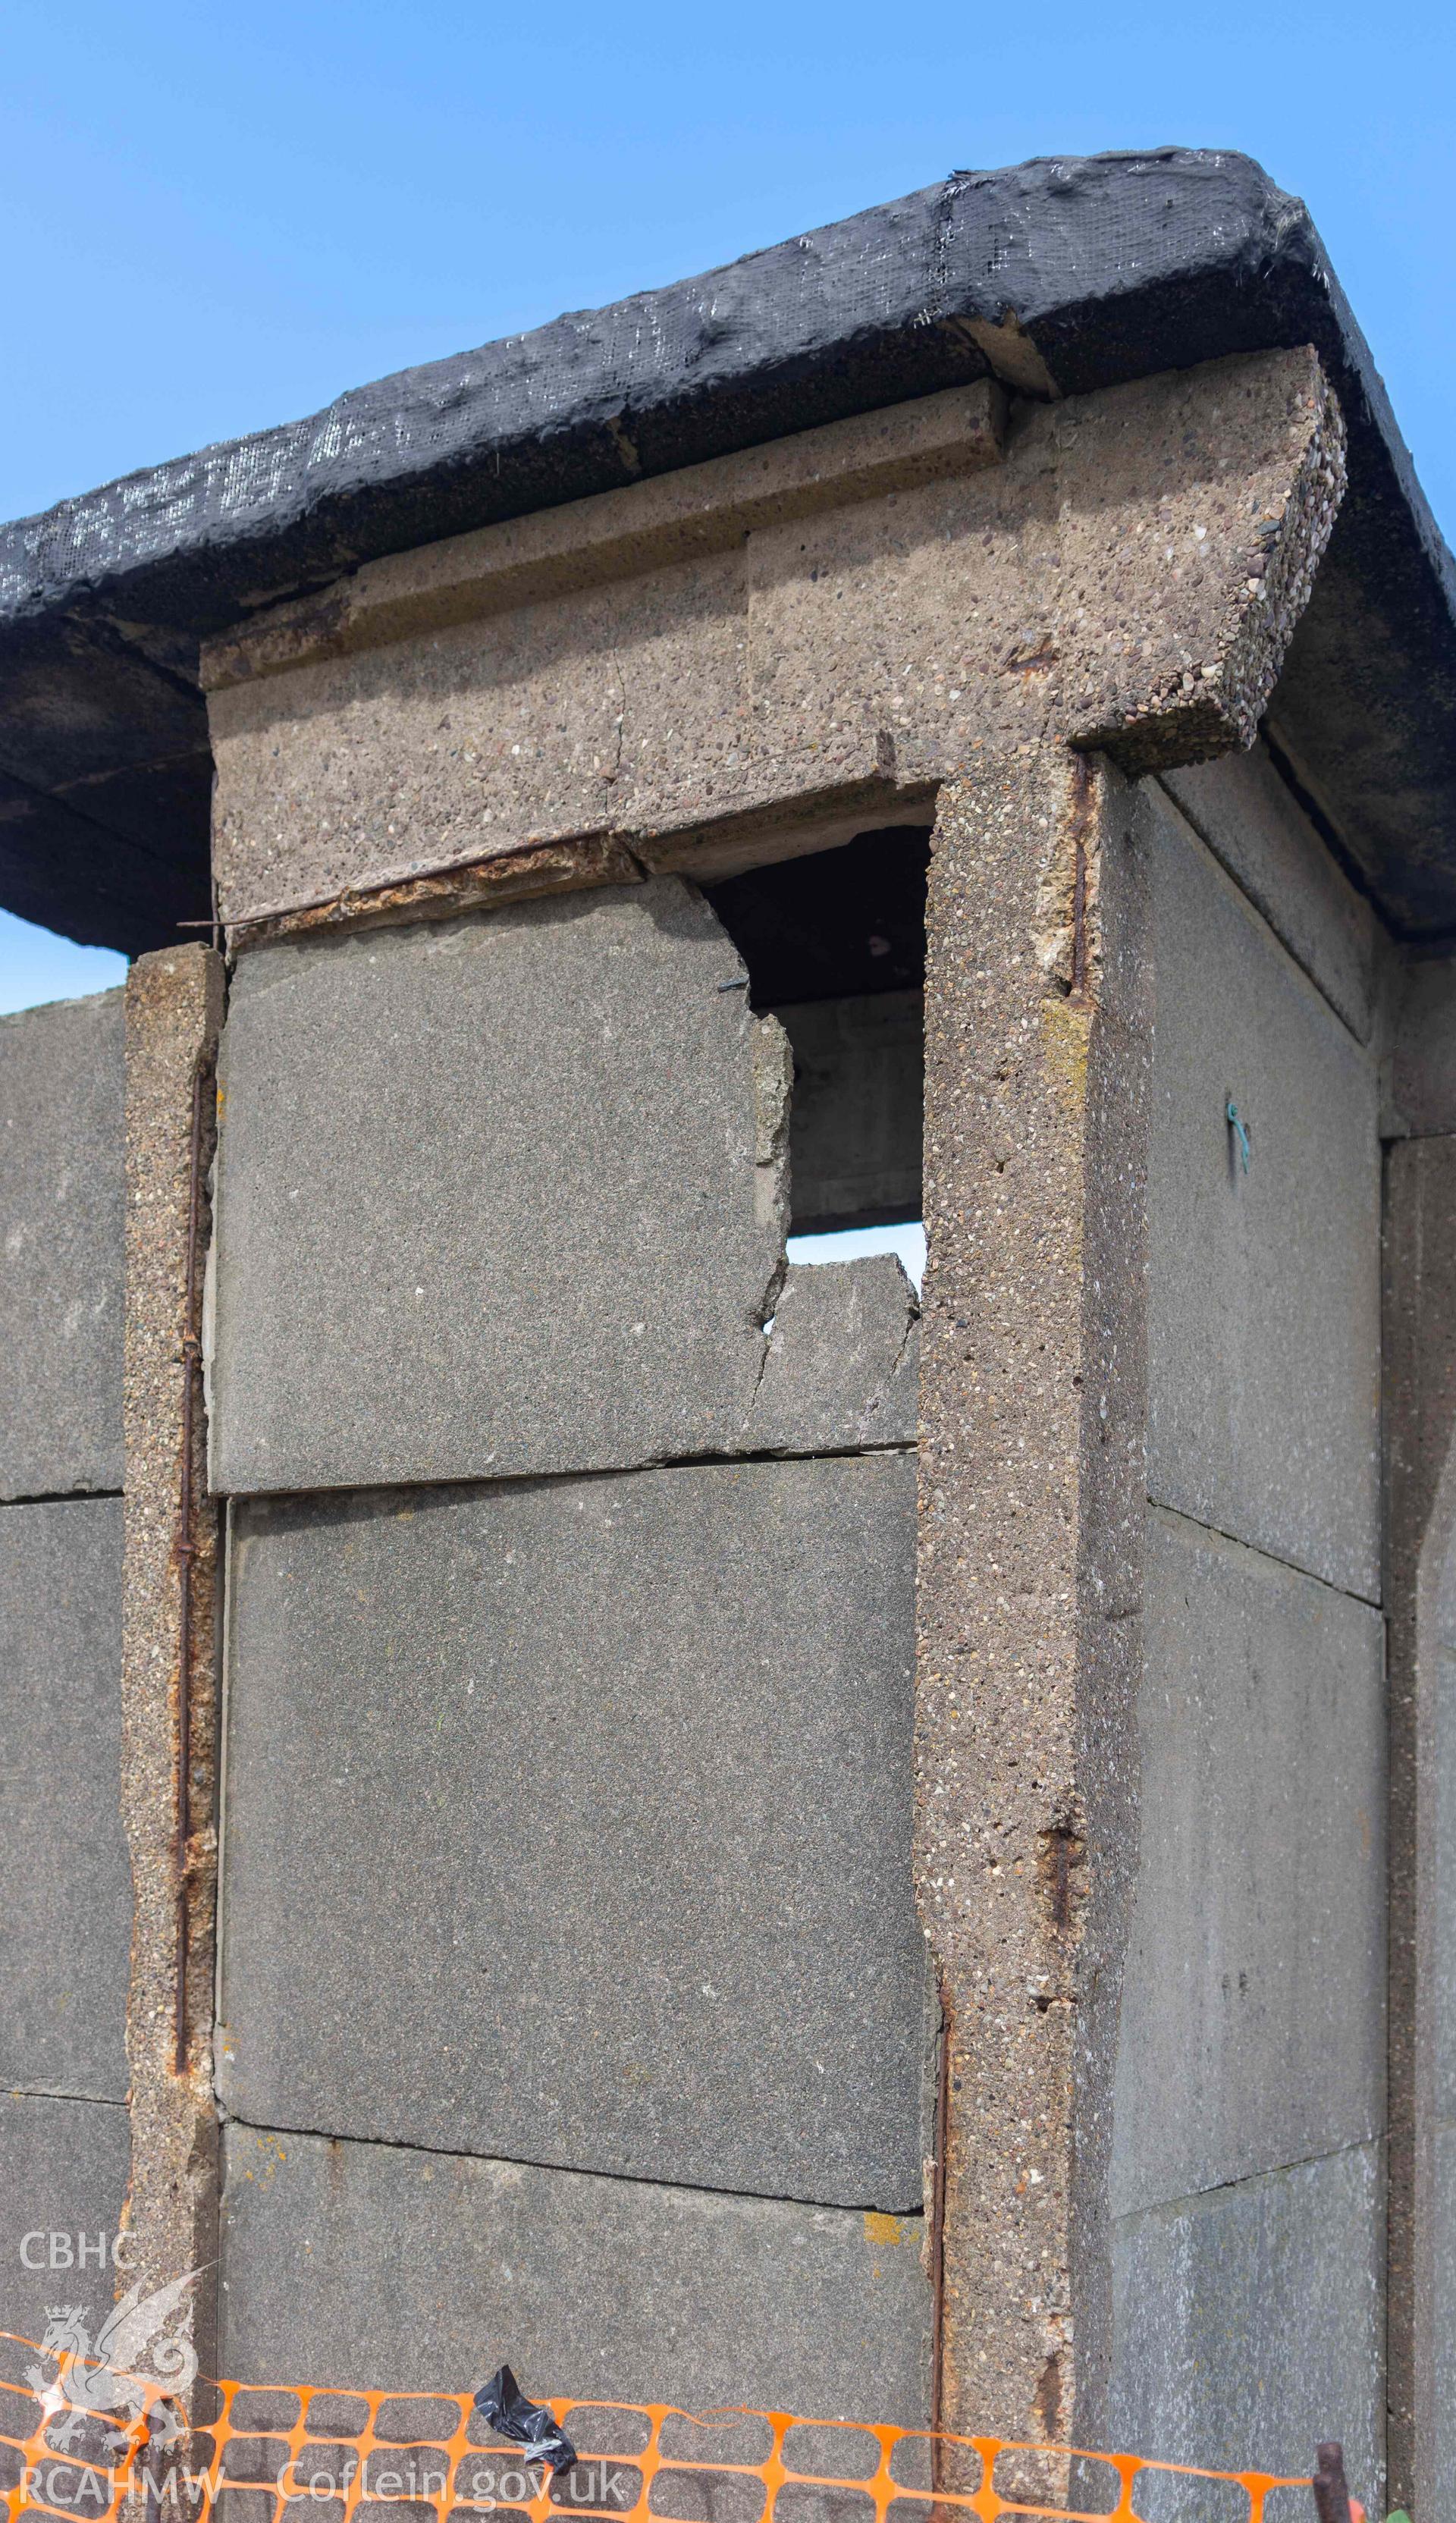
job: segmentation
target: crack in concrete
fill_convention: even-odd
[[[96,1500],[118,1499],[125,1495],[121,1489],[95,1488],[76,1489],[25,1494],[0,1500],[0,1508],[15,1506],[21,1507],[46,1503],[85,1502]]]
[[[1301,1563],[1293,1561],[1171,1505],[1149,1493],[1146,1502],[1155,1515],[1243,1551],[1289,1575],[1313,1583],[1342,1599],[1383,1614],[1385,1607],[1380,1597],[1362,1595],[1349,1588],[1340,1586]]]
[[[129,2101],[125,2098],[71,2092],[59,2089],[36,2088],[25,2085],[0,2086],[0,2092],[5,2099],[49,2101],[124,2112],[129,2111]]]
[[[688,2191],[704,2197],[740,2199],[758,2204],[830,2212],[849,2216],[879,2213],[907,2220],[923,2216],[923,2199],[910,2208],[869,2198],[844,2201],[737,2190],[687,2180],[668,2180],[514,2156],[487,2155],[402,2138],[367,2137],[298,2124],[257,2124],[218,2105],[221,2123],[246,2129],[264,2137],[303,2137],[326,2144],[364,2147],[485,2166],[498,2164],[570,2179],[616,2183],[633,2190]]]
[[[1239,2174],[1197,2191],[1122,2211],[1112,2221],[1115,2230],[1123,2231],[1151,2219],[1166,2220],[1186,2215],[1207,2203],[1248,2191],[1285,2175],[1339,2162],[1382,2146],[1385,2138],[1382,2131],[1370,2131],[1363,2136],[1352,2138],[1341,2144]]]
[[[878,1443],[868,1441],[839,1445],[807,1443],[800,1447],[727,1447],[722,1450],[648,1455],[631,1463],[544,1472],[506,1473],[483,1479],[429,1480],[425,1478],[362,1484],[343,1488],[238,1493],[227,1501],[232,1508],[243,1511],[256,1504],[315,1510],[321,1505],[424,1493],[439,1497],[496,1489],[547,1488],[571,1483],[601,1482],[633,1478],[649,1471],[724,1467],[735,1464],[790,1460],[854,1459],[869,1454],[916,1453],[917,1444],[899,1438]]]

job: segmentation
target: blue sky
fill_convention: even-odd
[[[0,219],[6,239],[11,381],[0,415],[0,515],[23,515],[132,468],[317,407],[345,386],[715,264],[965,167],[1165,141],[1245,148],[1310,206],[1369,338],[1447,538],[1456,533],[1456,261],[1451,198],[1456,11],[1429,5],[1292,7],[1228,0],[1214,13],[1042,0],[1032,9],[740,0],[730,9],[473,6],[399,0],[7,0],[0,50]],[[120,968],[0,920],[0,1008],[104,985]]]

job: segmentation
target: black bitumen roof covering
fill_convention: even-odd
[[[1237,352],[1313,342],[1340,395],[1350,432],[1350,491],[1275,699],[1272,731],[1341,852],[1402,934],[1456,931],[1456,571],[1420,489],[1372,360],[1305,209],[1238,153],[1161,149],[964,174],[694,278],[344,394],[321,414],[160,465],[0,530],[0,903],[77,937],[139,950],[207,916],[210,755],[195,676],[197,641],[272,599],[326,583],[370,558],[975,377],[993,364],[969,327],[1003,326],[993,361],[1012,385],[1071,394]]]

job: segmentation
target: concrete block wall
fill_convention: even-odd
[[[1376,928],[1262,754],[1168,777],[1154,822],[1154,1020],[1149,1193],[1149,1406],[1145,1656],[1138,1711],[1141,1820],[1116,2067],[1110,2207],[1114,2220],[1113,2440],[1214,2466],[1249,2459],[1305,2467],[1316,2437],[1342,2433],[1352,2477],[1374,2491],[1385,2454],[1386,1718],[1381,1509],[1381,1167]],[[1248,1132],[1247,1169],[1228,1105]]]
[[[86,2302],[97,2314],[113,2301],[114,2267],[98,2265],[101,2238],[110,2256],[126,2194],[130,2159],[124,2040],[132,1885],[119,1809],[122,1502],[123,1062],[121,994],[116,991],[0,1019],[0,2326],[38,2339],[50,2301]]]
[[[1339,420],[1308,353],[1006,415],[979,388],[895,423],[859,422],[352,580],[344,646],[335,599],[212,647],[219,896],[234,955],[213,1195],[211,1073],[224,976],[202,948],[147,960],[128,992],[126,1814],[140,1897],[131,1956],[132,2209],[148,2275],[219,2262],[219,2337],[194,2336],[232,2372],[466,2385],[504,2353],[555,2391],[785,2404],[1064,2436],[1076,2426],[1243,2458],[1226,2419],[1252,2368],[1229,2351],[1212,2404],[1166,2389],[1134,2325],[1154,2319],[1174,2376],[1202,2371],[1211,2303],[1265,2303],[1272,2272],[1304,2267],[1297,2203],[1337,2165],[1351,2175],[1317,2263],[1358,2301],[1369,2268],[1370,2025],[1318,2097],[1309,2088],[1330,2009],[1379,2004],[1379,1903],[1339,1837],[1371,1758],[1374,1591],[1364,1133],[1376,1107],[1359,999],[1374,938],[1282,824],[1279,783],[1163,793],[1152,954],[1132,779],[1253,729],[1340,496]],[[764,862],[870,841],[923,873],[933,814],[926,1163],[931,1340],[918,1413],[916,1313],[894,1266],[786,1271],[795,1149],[800,1225],[912,1206],[918,961],[862,889],[829,965],[764,976],[745,928]],[[222,1742],[214,1740],[213,1500],[202,1497],[194,1300],[209,1236],[206,1419],[227,1528]],[[1339,1738],[1340,1795],[1312,1840],[1266,1754],[1320,1723]],[[1258,1806],[1279,1856],[1178,1832],[1191,1792]],[[1352,1925],[1322,2015],[1291,1965],[1321,1902]],[[1159,996],[1150,1337],[1143,1322],[1144,1147],[1152,978]],[[1356,2354],[1338,2326],[1288,2427],[1292,2463]],[[1117,2235],[1118,2398],[1106,2429],[1108,2147]],[[213,1756],[221,1750],[219,2019],[211,2023]],[[912,1458],[922,1427],[927,1468],[916,1674]],[[863,1147],[841,1145],[842,1087],[883,1086]],[[912,1868],[949,2004],[942,2077]],[[1157,2079],[1189,2055],[1199,2100],[1196,2143]],[[1231,1093],[1252,1130],[1254,1175],[1229,1176]],[[1109,2038],[1132,1918],[1116,2112]],[[1171,1819],[1140,1809],[1132,1738]],[[922,2261],[929,2156],[942,2227]],[[1143,1351],[1153,1360],[1147,1500]]]
[[[224,2128],[220,2318],[223,2370],[464,2388],[505,2356],[545,2390],[926,2418],[931,2295],[921,2254],[936,2024],[912,1885],[916,1305],[894,1262],[784,1271],[789,1065],[782,1028],[751,1010],[739,956],[704,899],[673,878],[458,919],[261,948],[239,958],[222,1048],[211,1387],[214,1478],[230,1498],[217,2071]]]

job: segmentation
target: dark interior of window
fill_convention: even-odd
[[[929,832],[913,827],[865,832],[843,846],[747,872],[704,889],[747,966],[754,1008],[778,1016],[794,1048],[795,1081],[790,1129],[791,1232],[798,1235],[916,1220],[921,1216],[924,925]]]

